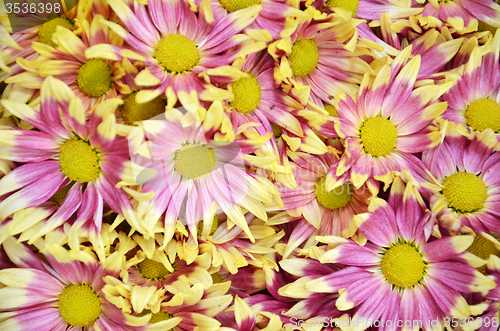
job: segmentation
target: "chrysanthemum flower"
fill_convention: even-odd
[[[106,24],[129,44],[126,48],[107,44],[97,45],[86,51],[87,58],[98,58],[103,57],[109,60],[121,60],[127,58],[143,62],[147,67],[136,77],[136,84],[149,88],[137,93],[137,101],[141,103],[154,99],[170,89],[174,97],[178,97],[182,105],[198,104],[198,94],[204,91],[206,82],[198,75],[206,69],[229,65],[239,57],[240,49],[235,49],[250,38],[237,34],[253,21],[261,6],[254,6],[232,13],[215,22],[207,22],[206,15],[202,12],[197,16],[186,0],[167,1],[153,0],[148,1],[148,6],[130,1],[111,0],[109,4],[120,18],[131,34],[119,25],[111,22]]]
[[[497,174],[500,168],[500,153],[491,154],[498,143],[490,129],[476,135],[471,141],[454,131],[455,137],[446,137],[443,143],[423,153],[422,159],[442,186],[442,190],[433,194],[430,198],[431,209],[446,228],[453,231],[458,231],[462,225],[472,228],[478,234],[493,232],[500,233],[499,194],[498,190],[500,183]]]
[[[460,33],[467,33],[477,30],[478,24],[477,19],[491,26],[500,27],[500,6],[493,0],[450,0],[446,1],[442,0],[429,0],[425,6],[421,16],[425,17],[430,16],[438,19],[450,25]]]
[[[187,275],[182,275],[182,269],[174,276],[162,279],[161,286],[153,285],[149,285],[146,283],[138,284],[129,279],[131,281],[122,280],[113,276],[106,276],[103,280],[107,283],[102,290],[108,300],[127,314],[133,312],[140,313],[144,310],[148,310],[157,315],[161,310],[162,303],[171,306],[178,306],[186,304],[192,305],[198,302],[204,290],[209,289],[214,285],[210,282],[208,286],[204,283],[207,280],[200,277],[200,282],[196,281],[196,276],[192,271],[194,266],[186,266]],[[146,269],[147,276],[161,277],[161,272],[164,267],[160,267],[151,263],[145,263],[142,267]],[[210,275],[207,273],[208,279],[211,281]],[[153,262],[152,260],[144,260],[146,261]],[[176,317],[177,322],[181,321]]]
[[[355,26],[361,22],[357,20],[344,21],[336,19],[334,14],[329,16],[322,14],[312,6],[305,10],[309,17],[302,20],[296,30],[291,36],[276,42],[269,47],[269,52],[275,59],[280,61],[280,66],[275,71],[275,79],[280,82],[284,82],[296,85],[309,87],[311,93],[326,102],[333,99],[339,91],[354,96],[358,91],[358,84],[360,83],[364,73],[374,73],[372,68],[358,56],[365,55],[370,55],[370,51],[356,44]]]
[[[30,74],[38,77],[31,77],[31,81],[25,82],[26,78],[22,75],[10,77],[6,82],[16,83],[26,87],[32,87],[37,83],[41,85],[45,77],[52,76],[61,80],[68,85],[76,96],[81,99],[85,109],[92,109],[104,100],[117,97],[118,93],[121,87],[118,74],[113,62],[99,58],[89,60],[85,59],[85,51],[93,45],[104,43],[123,43],[120,39],[112,36],[107,26],[102,22],[106,20],[100,15],[96,15],[90,23],[84,19],[80,24],[82,28],[81,39],[63,25],[57,26],[53,37],[57,42],[57,49],[45,44],[33,42],[31,47],[42,55],[31,61],[23,61],[25,68],[29,70]]]
[[[336,173],[340,176],[349,170],[352,183],[359,188],[369,178],[373,177],[378,180],[386,181],[391,171],[400,171],[405,167],[414,173],[420,171],[423,166],[420,160],[411,154],[421,152],[438,143],[439,134],[432,130],[430,123],[446,109],[446,103],[435,101],[450,88],[453,82],[449,82],[438,85],[431,85],[415,87],[416,79],[420,65],[420,56],[417,56],[407,63],[412,47],[408,46],[394,60],[391,65],[385,64],[372,82],[366,74],[355,103],[351,97],[342,94],[337,97],[335,107],[339,115],[340,129],[338,133],[345,140],[346,151],[342,156]]]
[[[138,73],[144,69],[144,65],[140,63],[131,63],[127,58],[122,61],[115,64],[120,75],[123,73],[123,75],[120,79],[121,88],[119,97],[123,99],[124,103],[116,113],[117,122],[121,128],[117,134],[124,135],[128,135],[133,128],[126,126],[134,126],[138,124],[138,122],[148,120],[156,116],[163,114],[167,105],[167,100],[159,96],[152,100],[144,103],[137,103],[136,98],[137,93],[143,88],[137,85],[134,80]],[[121,123],[127,125],[122,127]]]
[[[107,300],[102,290],[105,284],[103,278],[109,275],[117,277],[122,267],[120,252],[115,252],[102,262],[92,259],[84,263],[71,259],[69,252],[59,246],[53,249],[54,255],[50,253],[43,253],[43,259],[35,255],[27,246],[16,244],[14,238],[10,237],[3,244],[3,248],[15,267],[0,270],[0,283],[4,284],[0,291],[0,309],[3,315],[0,324],[0,328],[14,330],[80,330],[84,329],[109,331],[124,330],[147,330],[147,328],[138,326],[145,324],[147,320],[125,315]]]
[[[280,89],[280,85],[275,82],[273,74],[275,65],[272,58],[267,51],[262,51],[247,56],[241,68],[241,72],[235,71],[231,78],[229,75],[230,68],[219,68],[206,70],[206,74],[219,75],[222,77],[213,77],[212,82],[227,84],[230,94],[226,116],[237,117],[232,120],[243,125],[246,122],[258,122],[252,119],[247,115],[254,114],[257,118],[261,114],[271,122],[290,131],[299,136],[304,136],[298,120],[291,113],[293,110],[293,100]],[[211,91],[207,91],[208,96]],[[202,93],[201,98],[205,97]]]
[[[24,30],[22,26],[17,26],[19,32],[13,33],[11,36],[7,31],[4,26],[0,24],[0,68],[3,70],[0,73],[0,83],[11,75],[17,75],[24,71],[23,67],[16,63],[17,57],[21,58],[21,64],[25,60],[33,60],[39,55],[31,46],[33,42],[38,42],[57,47],[52,38],[57,26],[62,26],[74,31],[79,35],[79,30],[78,23],[75,29],[75,19],[78,14],[83,15],[86,11],[87,1],[81,1],[81,4],[67,12],[65,5],[62,8],[63,13],[56,17],[49,18],[50,14],[46,13],[29,13],[25,19],[16,18],[16,24],[26,24],[28,28]],[[30,82],[36,75],[25,71],[20,77],[27,81],[23,85],[35,84],[30,88],[39,88],[39,84],[36,79]],[[45,5],[48,2],[40,2]]]
[[[421,321],[423,330],[433,330],[432,320],[438,320],[442,323],[445,316],[468,318],[471,312],[467,302],[459,293],[481,292],[485,294],[496,286],[495,282],[470,266],[462,253],[469,247],[473,240],[473,236],[455,236],[441,239],[429,240],[433,222],[430,213],[424,212],[425,206],[417,190],[411,185],[405,186],[397,179],[392,187],[388,202],[381,199],[374,201],[371,212],[355,216],[360,229],[369,241],[363,247],[349,240],[338,238],[339,245],[323,254],[318,260],[323,263],[333,263],[346,265],[342,270],[308,281],[300,282],[307,292],[329,295],[342,289],[335,304],[338,309],[343,311],[355,309],[352,320],[379,321],[381,325],[390,321],[394,326],[399,321]],[[354,326],[355,331],[367,329],[367,324],[360,323]],[[293,286],[285,291],[287,295],[293,296]],[[290,266],[299,269],[299,264]],[[347,316],[343,315],[340,322]]]
[[[183,126],[182,121],[191,113],[183,113],[175,108],[167,113],[166,120],[160,121],[154,120],[143,122],[144,133],[139,129],[130,138],[135,163],[145,168],[144,173],[154,169],[157,173],[147,178],[136,177],[134,181],[143,183],[143,192],[157,192],[150,201],[140,201],[138,208],[140,217],[151,231],[164,212],[165,245],[173,236],[176,222],[184,209],[186,216],[186,223],[191,234],[191,245],[196,246],[196,229],[200,219],[210,228],[215,214],[219,208],[237,225],[242,228],[253,242],[254,238],[248,227],[242,207],[263,220],[267,220],[263,203],[281,202],[278,191],[270,181],[245,169],[246,144],[251,144],[250,140],[232,142],[232,143],[216,141],[207,139],[202,123],[194,118],[192,126]]]
[[[352,220],[355,214],[366,212],[370,197],[378,193],[378,183],[371,179],[368,184],[355,189],[347,175],[337,177],[334,173],[339,165],[339,157],[330,145],[330,151],[321,156],[314,156],[303,153],[288,153],[294,163],[293,173],[297,181],[297,188],[290,189],[278,184],[278,188],[281,193],[284,207],[290,215],[297,217],[303,215],[304,219],[300,221],[290,235],[291,239],[284,254],[285,258],[297,247],[309,238],[315,230],[319,228],[319,235],[331,235],[349,238],[356,232],[357,228]]]
[[[287,168],[287,163],[285,151],[279,152],[273,139],[269,140],[267,138],[274,130],[274,136],[278,135],[292,142],[295,150],[300,146],[311,152],[322,153],[327,149],[307,125],[298,119],[297,112],[305,108],[301,104],[281,90],[280,85],[275,82],[273,76],[274,64],[272,59],[266,51],[248,55],[239,70],[229,67],[225,67],[207,70],[208,74],[212,75],[212,82],[227,85],[228,91],[221,90],[221,93],[227,93],[228,102],[223,104],[219,99],[214,101],[208,110],[204,123],[204,127],[217,127],[221,124],[221,131],[225,131],[226,123],[230,123],[232,127],[224,136],[224,140],[231,140],[235,139],[243,141],[242,137],[236,137],[235,133],[255,123],[261,123],[261,125],[246,129],[241,133],[249,138],[261,136],[261,140],[266,140],[263,146],[249,146],[248,152],[265,157],[256,159],[254,161],[275,158],[275,162],[270,162],[255,164],[257,168],[268,170],[272,178],[278,178],[289,183],[294,180],[285,176],[291,172]],[[202,93],[201,98],[210,99],[210,88],[208,93]],[[253,162],[248,158],[249,164]],[[217,119],[220,123],[215,122]]]
[[[129,199],[124,190],[115,187],[129,158],[128,146],[125,138],[116,136],[114,110],[123,101],[116,99],[108,100],[95,109],[87,121],[82,103],[64,83],[50,76],[42,83],[40,111],[33,109],[27,105],[14,100],[2,100],[2,105],[12,113],[38,130],[5,129],[1,131],[3,149],[2,157],[16,162],[25,163],[0,180],[1,191],[0,195],[10,194],[0,203],[0,219],[4,220],[8,216],[29,207],[43,206],[49,210],[47,214],[51,216],[43,228],[38,230],[31,239],[32,241],[67,221],[71,216],[76,214],[76,222],[85,222],[85,227],[98,235],[102,223],[103,203],[105,202],[116,212],[126,217],[134,227],[141,228],[137,223]],[[18,224],[26,229],[36,225],[40,217],[30,217],[38,213],[36,209],[31,208],[34,214],[24,213],[23,222],[20,218]]]
[[[252,123],[262,123],[251,130],[257,132],[253,136],[259,135],[266,138],[271,132],[278,141],[280,137],[287,143],[278,143],[272,138],[264,143],[264,145],[254,150],[248,150],[259,156],[278,158],[275,162],[268,162],[264,164],[254,164],[259,168],[268,170],[272,178],[282,182],[286,185],[295,186],[294,180],[289,176],[288,161],[284,147],[288,143],[293,151],[299,149],[312,153],[321,154],[326,151],[326,147],[309,126],[301,119],[300,112],[305,109],[297,100],[283,92],[280,87],[274,80],[273,74],[274,66],[272,59],[267,52],[259,52],[247,56],[241,68],[242,72],[225,68],[213,69],[206,71],[214,76],[220,75],[214,82],[227,84],[229,95],[227,104],[224,108],[225,112],[222,114],[222,107],[209,107],[204,126],[209,126],[213,119],[219,119],[223,116],[227,118],[227,122],[233,125],[232,131],[236,132]],[[230,133],[226,134],[227,139],[231,139]],[[245,130],[244,134],[248,134],[250,130]],[[282,146],[278,151],[277,144]],[[234,75],[228,75],[231,71]]]
[[[443,95],[442,99],[448,103],[448,108],[442,115],[443,118],[464,126],[471,132],[480,132],[487,129],[493,129],[500,143],[500,77],[498,74],[500,67],[499,61],[500,55],[500,32],[498,29],[495,35],[488,44],[492,47],[491,51],[482,56],[479,47],[473,50],[468,62],[461,70],[460,74],[460,78],[450,91]]]

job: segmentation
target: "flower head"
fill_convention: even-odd
[[[421,152],[437,143],[436,130],[432,128],[431,122],[446,109],[446,104],[435,101],[452,86],[452,82],[448,82],[441,85],[429,85],[415,88],[416,79],[420,65],[420,56],[416,56],[408,62],[411,46],[401,52],[390,65],[386,64],[379,72],[372,82],[366,74],[355,102],[348,96],[340,95],[336,103],[336,108],[339,115],[339,135],[345,140],[346,152],[342,156],[337,171],[337,175],[341,175],[347,171],[350,171],[352,181],[355,187],[360,187],[367,179],[372,177],[378,180],[387,181],[390,171],[400,171],[406,167],[414,174],[424,172],[422,163],[412,154]]]
[[[155,0],[149,1],[147,7],[143,4],[115,0],[108,2],[130,33],[118,24],[109,22],[106,24],[129,44],[123,47],[109,44],[102,44],[91,47],[86,53],[87,58],[91,59],[103,57],[110,60],[122,60],[126,58],[143,62],[146,67],[135,79],[136,83],[148,88],[139,92],[136,97],[139,103],[150,101],[166,92],[174,104],[179,100],[183,105],[198,104],[198,95],[205,90],[205,83],[199,74],[208,69],[228,65],[238,58],[240,49],[236,49],[244,42],[238,33],[253,21],[261,6],[257,5],[226,15],[216,22],[208,22],[204,11],[197,15],[186,0],[165,1]]]
[[[473,229],[477,233],[500,232],[500,225],[497,211],[498,181],[495,174],[500,156],[498,152],[491,154],[497,144],[496,136],[489,130],[478,134],[471,140],[455,132],[455,137],[446,137],[443,143],[423,153],[422,158],[442,187],[440,191],[435,192],[430,198],[431,209],[437,216],[443,226],[453,231],[459,231],[462,225]]]
[[[134,224],[135,214],[130,213],[132,208],[125,191],[116,188],[128,157],[128,149],[126,139],[116,135],[114,110],[122,101],[118,99],[111,99],[104,102],[87,118],[81,100],[75,96],[69,86],[51,76],[42,83],[40,112],[15,100],[2,100],[2,105],[38,130],[7,129],[2,131],[4,149],[2,157],[22,164],[2,179],[2,195],[11,194],[0,203],[2,211],[0,218],[3,219],[25,208],[43,206],[49,209],[47,216],[51,216],[42,228],[33,233],[30,241],[32,242],[70,219],[71,215],[76,215],[76,223],[85,222],[85,227],[99,234],[102,222],[103,203],[105,202],[116,212],[125,216]],[[33,216],[41,210],[31,209],[32,213],[25,213],[24,217],[30,217],[34,220],[40,218]],[[33,222],[28,228],[37,225]],[[13,228],[14,233],[19,233]]]
[[[344,265],[347,267],[332,273],[298,280],[306,290],[303,295],[311,296],[315,293],[323,293],[327,296],[340,291],[334,306],[341,311],[348,311],[352,319],[377,320],[381,323],[411,320],[420,320],[425,331],[433,328],[428,321],[438,319],[442,324],[444,316],[453,316],[459,318],[469,318],[470,309],[460,292],[470,293],[475,292],[487,293],[497,284],[469,265],[463,253],[474,240],[471,236],[460,235],[439,239],[429,239],[432,220],[421,200],[418,191],[410,184],[405,187],[397,179],[393,187],[388,202],[381,200],[374,202],[369,213],[355,216],[360,229],[369,241],[362,247],[349,240],[332,238],[324,238],[330,243],[339,242],[333,249],[329,249],[318,258],[320,262]],[[289,296],[293,296],[293,283],[282,292]],[[358,326],[359,331],[366,329],[368,325]]]
[[[367,211],[370,197],[378,192],[378,183],[372,180],[360,188],[355,188],[347,175],[337,177],[335,173],[339,163],[339,157],[333,147],[329,146],[330,150],[322,156],[314,156],[303,153],[288,153],[295,163],[292,171],[297,181],[297,188],[290,189],[279,184],[278,188],[282,194],[282,200],[287,211],[292,216],[299,217],[303,215],[303,219],[293,229],[284,257],[286,258],[292,251],[311,236],[315,230],[320,229],[315,234],[322,236],[327,235],[350,237],[356,232],[357,228],[354,223],[354,215]]]
[[[474,48],[466,65],[461,67],[460,72],[460,78],[450,91],[443,95],[442,99],[448,103],[448,107],[442,115],[443,118],[465,127],[468,130],[464,134],[468,135],[486,130],[492,130],[496,135],[500,143],[500,79],[496,73],[500,70],[499,57],[500,59],[500,31],[497,31],[494,37],[490,39],[489,43],[493,49],[482,56],[479,47]]]
[[[87,262],[83,263],[72,259],[67,251],[48,242],[43,243],[51,251],[43,254],[43,260],[36,255],[26,246],[16,244],[14,238],[10,237],[2,244],[7,255],[15,267],[0,270],[0,281],[4,286],[1,290],[0,309],[3,313],[9,312],[10,319],[0,321],[0,326],[21,329],[48,328],[66,330],[72,330],[76,328],[85,328],[107,330],[146,330],[135,325],[141,325],[147,322],[124,314],[107,300],[102,290],[104,285],[103,278],[109,275],[118,276],[121,267],[119,253],[112,254],[104,261],[98,261],[92,258]]]
[[[143,122],[144,133],[139,129],[130,136],[131,150],[134,155],[134,161],[143,171],[136,176],[135,181],[143,184],[143,192],[156,191],[154,198],[140,203],[145,206],[145,214],[139,216],[146,220],[151,231],[159,218],[164,213],[165,240],[170,240],[174,233],[176,221],[184,214],[183,222],[187,225],[191,234],[191,244],[196,246],[197,226],[201,219],[209,229],[219,208],[254,241],[241,208],[244,208],[265,221],[267,217],[262,203],[271,203],[278,195],[277,189],[266,179],[245,169],[244,155],[248,153],[245,140],[232,142],[217,141],[208,139],[199,118],[191,113],[174,109],[167,113],[166,120],[152,120]],[[194,124],[190,127],[186,127],[181,123],[188,118],[192,118]],[[143,141],[137,145],[138,137]]]

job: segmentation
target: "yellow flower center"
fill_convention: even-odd
[[[396,146],[397,136],[397,129],[391,121],[382,117],[375,117],[369,119],[363,123],[363,125],[360,130],[360,136],[361,142],[366,153],[370,154],[373,156],[385,156],[391,153]]]
[[[352,199],[351,189],[351,185],[348,183],[335,188],[328,192],[325,186],[326,176],[322,176],[316,184],[316,188],[315,193],[318,202],[326,208],[333,210],[338,209],[344,207],[350,203]]]
[[[471,253],[486,261],[490,258],[490,255],[495,255],[500,257],[500,251],[495,246],[493,242],[481,236],[476,235],[472,244],[467,250]],[[484,274],[486,273],[486,268],[487,267],[483,266],[477,269]]]
[[[157,313],[153,313],[148,323],[152,324],[167,320],[168,320],[173,317],[172,316],[172,315],[165,311],[161,310]],[[141,317],[150,313],[152,312],[148,310],[144,310],[139,314],[136,316]],[[166,330],[164,331],[169,331],[173,329],[168,329],[170,330]]]
[[[238,10],[246,8],[251,6],[260,4],[262,0],[220,0],[221,5],[226,9],[226,11],[230,13]]]
[[[325,3],[326,6],[339,8],[347,10],[351,12],[353,17],[355,16],[358,8],[359,2],[359,0],[327,0]]]
[[[194,179],[202,177],[209,173],[214,168],[214,161],[211,149],[205,144],[194,143],[196,144],[188,144],[184,145],[179,149],[175,151],[175,170],[183,177],[191,179]]]
[[[487,196],[487,190],[484,181],[480,178],[473,174],[464,172],[459,172],[446,178],[443,183],[444,188],[442,192],[443,196],[448,200],[448,206],[461,213],[468,213],[476,211],[482,208]]]
[[[77,80],[80,90],[90,97],[96,98],[101,96],[105,94],[111,88],[112,82],[112,73],[110,67],[104,60],[96,59],[92,59],[82,65],[78,71],[78,76]]]
[[[216,284],[223,283],[223,280],[220,274],[216,272],[212,274],[211,275],[213,282],[213,284]]]
[[[396,286],[403,288],[411,287],[418,283],[423,278],[425,266],[425,263],[423,258],[416,248],[406,243],[399,243],[387,250],[382,259],[382,270],[388,282]]]
[[[493,34],[495,33],[496,29],[496,28],[490,25],[489,25],[482,21],[478,20],[478,31],[480,32],[489,31]]]
[[[101,308],[102,302],[99,296],[90,285],[82,283],[83,284],[74,284],[65,288],[59,297],[59,310],[61,315],[68,324],[78,327],[87,327],[93,324],[99,317],[101,313]]]
[[[152,280],[163,279],[169,272],[163,264],[159,262],[145,258],[144,260],[137,265],[140,273],[141,273],[144,278]]]
[[[157,313],[152,314],[151,319],[150,317],[149,323],[153,324],[156,323],[170,319],[173,316],[168,313],[168,312],[162,310]]]
[[[69,191],[74,184],[74,182],[72,182],[70,183],[61,189],[56,192],[49,200],[55,203],[60,207],[64,201]]]
[[[256,107],[260,105],[261,95],[261,88],[256,78],[252,76],[239,79],[231,84],[232,90],[234,96],[234,100],[230,102],[230,105],[240,112],[245,114],[253,111]]]
[[[167,71],[175,73],[180,73],[188,70],[194,67],[199,62],[199,52],[194,41],[193,41],[181,34],[169,34],[160,40],[156,48],[154,56],[156,59]]]
[[[327,111],[330,116],[334,116],[338,117],[339,115],[337,111],[334,106],[327,103],[324,103],[324,107],[326,111]]]
[[[59,161],[62,171],[70,180],[80,182],[89,182],[95,179],[99,176],[100,169],[99,162],[100,158],[97,150],[91,147],[88,142],[75,137],[68,140],[60,147]]]
[[[63,17],[58,17],[45,23],[39,28],[38,32],[38,36],[39,42],[46,44],[55,48],[58,47],[56,43],[52,41],[52,37],[56,30],[57,26],[61,26],[70,30],[74,29],[73,23],[67,19]]]
[[[477,131],[482,131],[490,127],[494,132],[500,132],[500,105],[495,100],[482,98],[476,100],[469,105],[465,114],[465,118],[467,119],[467,125]]]
[[[274,135],[276,139],[280,137],[281,137],[283,129],[278,125],[272,122],[270,122],[270,124],[273,130]]]
[[[215,215],[213,219],[212,225],[210,230],[209,235],[213,235],[217,229],[219,224],[219,220],[217,215]],[[197,236],[200,237],[201,237],[203,231],[203,227],[204,225],[203,221],[199,221],[197,228]]]
[[[136,103],[136,96],[137,92],[134,92],[125,99],[124,104],[122,110],[122,115],[123,119],[126,124],[131,125],[139,121],[144,121],[154,117],[161,114],[165,112],[165,102],[159,97],[156,98],[148,102],[142,103]]]
[[[288,58],[290,62],[291,67],[293,74],[297,77],[301,77],[305,76],[311,72],[315,69],[318,63],[319,57],[319,53],[318,48],[314,40],[310,39],[300,39],[293,43],[291,54]]]

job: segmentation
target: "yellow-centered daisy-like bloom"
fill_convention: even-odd
[[[449,92],[443,95],[442,99],[448,103],[448,107],[441,117],[465,128],[460,131],[461,133],[472,137],[476,134],[488,130],[493,131],[500,143],[500,98],[497,91],[500,87],[500,80],[496,74],[500,68],[500,31],[496,31],[494,37],[490,38],[486,44],[492,49],[483,55],[479,47],[472,47],[472,50],[466,54],[470,56],[468,61],[464,66],[460,67],[458,72],[460,76],[455,86],[452,87]],[[500,149],[497,145],[496,149]]]
[[[207,139],[202,123],[198,122],[191,127],[182,126],[182,119],[193,115],[179,110],[170,110],[164,121],[145,121],[142,126],[146,129],[147,141],[142,129],[138,128],[130,135],[130,141],[134,143],[143,140],[135,149],[140,155],[133,161],[145,168],[144,173],[156,169],[156,174],[149,178],[142,179],[140,174],[136,174],[135,183],[143,183],[143,192],[155,192],[154,198],[148,201],[140,201],[138,207],[144,214],[140,216],[151,230],[155,227],[158,219],[162,222],[165,232],[165,245],[173,237],[177,220],[183,214],[190,233],[190,244],[194,249],[197,245],[196,234],[200,220],[210,228],[217,210],[213,205],[214,201],[254,242],[253,236],[248,226],[241,208],[245,208],[263,220],[268,219],[262,202],[270,203],[276,198],[279,205],[278,191],[268,180],[260,177],[254,177],[244,168],[245,162],[240,145],[236,142],[224,142]],[[250,186],[255,191],[250,193]],[[244,153],[249,153],[248,148]]]
[[[446,103],[436,102],[437,98],[444,93],[452,86],[452,82],[448,82],[441,85],[432,85],[415,87],[420,66],[420,55],[410,59],[411,46],[400,53],[390,65],[384,65],[373,80],[366,73],[355,102],[351,97],[344,94],[338,95],[334,106],[339,116],[333,119],[338,123],[337,131],[340,137],[345,140],[346,152],[342,156],[336,173],[337,177],[348,172],[355,187],[360,187],[369,177],[386,182],[391,182],[391,171],[401,171],[406,167],[415,177],[420,177],[425,171],[422,164],[415,154],[424,151],[438,143],[432,123],[436,116],[444,112],[446,108]]]
[[[448,129],[451,135],[445,138],[443,143],[423,153],[422,158],[424,163],[430,170],[442,187],[434,191],[430,198],[431,209],[436,215],[442,226],[452,231],[460,231],[462,225],[471,228],[479,235],[492,233],[497,233],[500,222],[496,216],[497,200],[499,183],[495,174],[498,170],[498,160],[500,156],[498,152],[491,154],[494,150],[498,143],[495,135],[490,129],[479,133],[471,140],[463,136],[452,123]],[[459,150],[459,154],[454,154]]]
[[[4,313],[9,310],[9,319],[0,321],[0,328],[14,328],[20,330],[44,328],[56,329],[77,328],[93,329],[100,328],[112,331],[104,325],[111,325],[115,328],[125,329],[135,327],[139,327],[147,322],[147,318],[143,318],[128,316],[119,311],[108,301],[103,289],[104,285],[103,278],[115,276],[121,272],[123,255],[119,252],[110,253],[102,262],[97,260],[90,254],[85,254],[87,259],[85,263],[72,259],[69,252],[58,245],[68,240],[62,231],[56,230],[44,239],[37,242],[40,247],[45,247],[45,252],[39,256],[35,255],[27,246],[16,244],[14,237],[8,237],[3,243],[3,248],[11,261],[16,261],[12,267],[0,270],[0,281],[3,285],[2,290],[2,304],[0,310]],[[37,312],[35,320],[33,318],[33,312]],[[10,295],[11,299],[5,300]],[[16,299],[12,300],[12,294]]]
[[[362,246],[350,240],[334,236],[317,237],[319,241],[329,245],[308,250],[323,264],[300,259],[290,259],[281,261],[282,268],[293,275],[299,276],[298,280],[284,286],[279,290],[279,294],[306,301],[312,300],[321,307],[335,302],[336,309],[331,308],[326,310],[340,323],[349,317],[353,320],[364,318],[391,320],[421,320],[423,329],[431,329],[430,321],[437,318],[442,323],[443,316],[453,316],[457,318],[469,318],[472,310],[459,292],[471,293],[478,292],[485,295],[496,286],[494,280],[485,276],[468,264],[465,251],[473,242],[473,236],[462,235],[431,239],[424,229],[427,225],[431,216],[417,190],[410,181],[406,186],[398,176],[394,181],[387,201],[377,198],[373,200],[369,212],[354,216],[360,230],[368,241]],[[306,305],[301,305],[304,317],[308,319],[313,310]],[[416,302],[420,302],[431,309],[415,309]],[[297,311],[293,308],[284,314],[292,316]],[[369,326],[359,326],[359,330],[366,330]],[[350,311],[349,315],[342,315],[341,311]],[[338,270],[336,265],[346,265]],[[391,311],[390,315],[386,315],[387,310]]]
[[[102,43],[117,44],[122,44],[123,40],[113,34],[105,23],[110,14],[108,10],[96,5],[95,14],[88,16],[87,9],[83,9],[87,5],[84,1],[78,14],[79,30],[83,34],[81,38],[73,32],[73,23],[63,17],[57,18],[46,23],[39,30],[39,42],[33,42],[31,46],[34,50],[43,55],[30,61],[26,59],[21,60],[22,65],[28,69],[28,73],[22,73],[8,78],[5,82],[18,84],[27,88],[39,88],[46,77],[52,76],[61,80],[70,87],[75,95],[82,100],[84,109],[93,109],[104,100],[117,97],[118,93],[128,90],[119,80],[125,74],[119,71],[113,60],[106,60],[101,57],[87,60],[84,52],[93,45]]]
[[[211,89],[204,87],[211,77],[207,69],[230,65],[235,60],[246,55],[247,49],[237,48],[250,38],[240,38],[238,34],[254,20],[261,6],[257,5],[239,10],[228,4],[234,12],[223,17],[212,15],[204,3],[202,13],[195,14],[187,1],[177,0],[166,2],[159,0],[151,0],[147,3],[140,3],[130,8],[125,1],[111,0],[109,3],[127,29],[113,22],[105,22],[114,32],[123,37],[128,46],[112,45],[105,43],[91,47],[86,53],[87,59],[104,58],[111,60],[123,60],[140,61],[146,66],[135,78],[135,83],[142,88],[136,95],[136,102],[141,103],[150,101],[161,95],[167,95],[172,107],[178,100],[185,106],[198,105],[200,93],[210,93]],[[203,80],[202,75],[207,76],[207,81]],[[266,45],[260,43],[261,49]],[[164,17],[170,17],[167,21]]]
[[[3,195],[9,193],[9,197],[0,202],[0,222],[21,211],[15,218],[19,221],[8,224],[9,231],[14,234],[24,233],[23,240],[28,240],[30,244],[70,220],[75,227],[72,237],[71,246],[78,251],[76,227],[83,231],[91,231],[93,240],[100,236],[102,222],[104,201],[115,212],[126,218],[134,228],[143,229],[136,221],[136,216],[128,197],[123,189],[116,187],[130,154],[125,137],[116,136],[115,109],[123,102],[119,99],[112,99],[104,101],[87,117],[81,100],[74,95],[70,87],[52,77],[48,77],[42,85],[40,110],[36,110],[18,101],[6,99],[0,100],[3,106],[18,117],[33,126],[37,130],[19,130],[5,129],[1,130],[3,150],[7,152],[3,158],[25,163],[1,179],[2,183],[15,182],[14,186],[0,184]],[[34,207],[48,208],[45,217],[40,217],[40,210]],[[100,250],[98,255],[103,256],[104,252]],[[39,191],[42,183],[43,191]]]

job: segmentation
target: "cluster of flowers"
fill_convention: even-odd
[[[12,34],[4,7],[0,13],[0,330],[93,330],[97,331],[182,330],[307,330],[498,330],[500,314],[500,34],[500,4],[491,0],[80,0],[76,7],[33,28]]]

